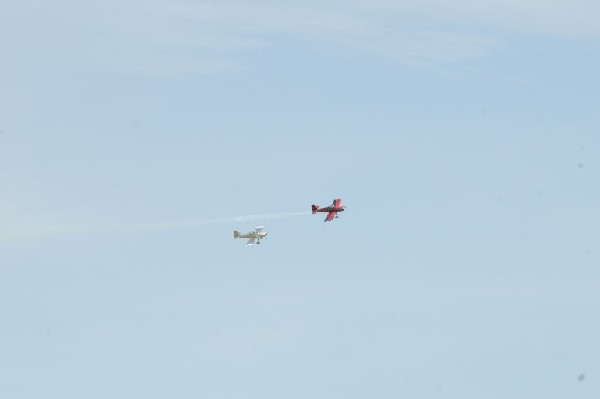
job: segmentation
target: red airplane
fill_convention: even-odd
[[[340,217],[336,214],[339,212],[343,212],[345,210],[345,206],[341,206],[341,199],[334,199],[332,205],[327,207],[321,208],[317,205],[312,205],[312,214],[316,214],[318,212],[328,212],[327,216],[324,221],[325,222],[332,221],[334,217],[336,218]]]

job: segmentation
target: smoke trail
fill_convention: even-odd
[[[311,214],[307,211],[305,212],[288,212],[282,213],[260,214],[230,217],[218,219],[194,220],[153,223],[102,224],[81,225],[69,224],[23,225],[0,226],[0,239],[29,238],[68,235],[95,234],[104,233],[137,233],[181,229],[216,224],[269,220],[295,217]]]
[[[307,215],[311,212],[307,211],[305,212],[289,212],[285,213],[265,214],[252,215],[242,216],[231,218],[231,221],[253,221],[258,220],[277,219],[286,218]]]

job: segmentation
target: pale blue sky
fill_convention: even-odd
[[[598,239],[600,232],[600,138],[600,4],[596,1],[386,1],[277,2],[104,0],[83,2],[71,1],[0,1],[0,398],[463,398],[597,398],[600,394],[600,281]],[[341,196],[348,208],[341,218],[325,225],[322,214],[275,218],[268,215],[309,211],[312,203],[324,205]],[[231,236],[234,229],[246,231],[263,224],[270,235],[259,248],[247,248]]]

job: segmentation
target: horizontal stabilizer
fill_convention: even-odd
[[[234,231],[234,239],[235,239],[239,238],[240,234],[238,231]]]
[[[312,214],[318,213],[316,212],[319,210],[319,206],[317,205],[312,205]]]

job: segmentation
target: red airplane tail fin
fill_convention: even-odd
[[[312,205],[312,214],[316,214],[319,209],[319,206],[317,205]]]

